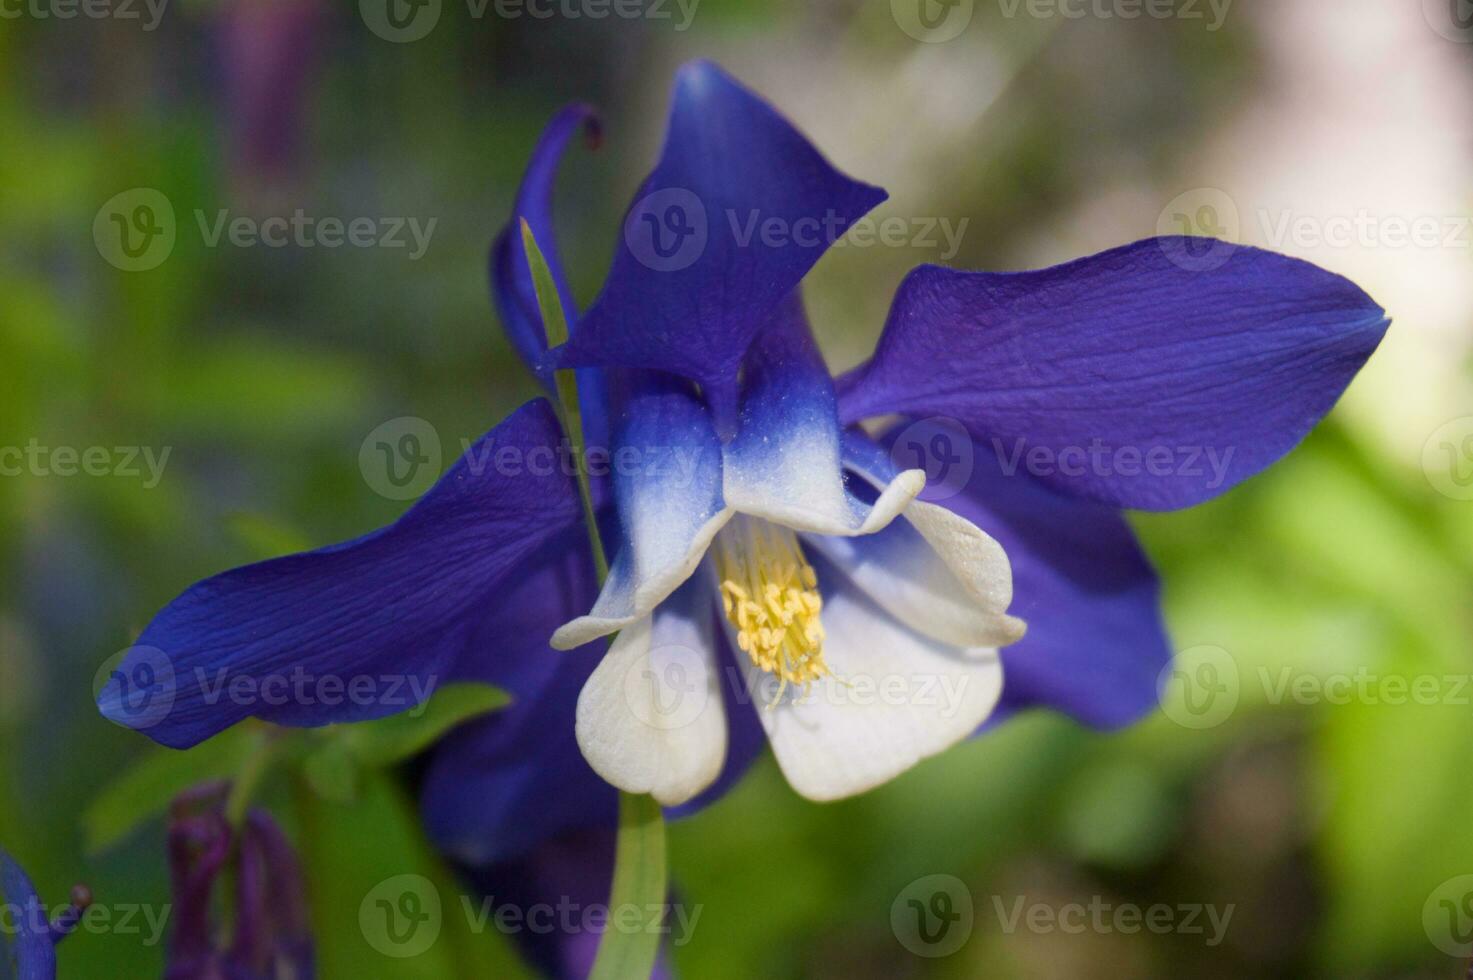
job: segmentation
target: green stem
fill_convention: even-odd
[[[651,796],[621,793],[613,884],[610,898],[608,924],[588,980],[623,980],[651,976],[659,953],[659,924],[664,915],[667,890],[666,841],[662,810]],[[626,910],[636,910],[639,916],[639,926],[633,929],[627,928]]]
[[[620,793],[619,821],[609,919],[589,980],[625,980],[651,976],[659,951],[659,925],[667,896],[666,839],[662,809],[651,796]],[[584,433],[575,370],[560,370],[554,373],[563,425],[575,455],[579,491],[599,586],[608,578],[608,564],[597,527],[585,459]],[[521,234],[541,312],[549,348],[566,343],[569,335],[566,315],[549,268],[526,219],[521,220]],[[619,913],[625,909],[637,909],[641,918],[639,929],[616,929],[614,923],[625,921]]]
[[[608,576],[608,564],[596,522],[587,467],[584,463],[586,447],[575,370],[555,371],[555,381],[564,429],[573,449],[580,498],[600,587]],[[542,315],[549,349],[566,343],[569,335],[566,316],[548,265],[527,222],[524,218],[521,223],[521,233]]]
[[[270,730],[261,725],[254,734],[254,746],[247,752],[244,764],[232,783],[225,805],[225,816],[232,827],[239,828],[244,821],[251,802],[260,784],[269,770],[273,753],[273,739]]]

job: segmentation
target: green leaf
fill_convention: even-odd
[[[447,685],[437,690],[429,700],[418,708],[374,721],[342,726],[337,732],[339,739],[356,760],[365,766],[378,767],[393,765],[419,753],[456,726],[502,708],[511,702],[509,694],[489,685],[466,682]]]
[[[621,793],[614,878],[609,907],[609,923],[600,944],[589,980],[616,980],[650,976],[658,956],[661,934],[658,929],[667,898],[665,830],[661,808],[651,796]],[[638,929],[615,928],[629,909],[638,910],[640,918]]]
[[[257,745],[243,726],[236,726],[187,751],[160,749],[150,751],[136,764],[102,790],[82,816],[82,826],[86,850],[94,854],[115,845],[147,821],[164,813],[174,797],[192,787],[211,780],[235,777]]]
[[[491,920],[475,915],[477,899],[463,894],[422,833],[415,805],[392,778],[383,773],[365,772],[358,799],[350,806],[323,799],[298,784],[294,796],[301,829],[301,850],[310,881],[311,912],[321,977],[371,977],[377,980],[437,980],[446,977],[492,977],[525,980],[531,976]],[[413,901],[414,920],[400,914]]]
[[[356,798],[362,772],[391,767],[421,752],[456,726],[506,706],[511,700],[506,693],[492,686],[468,682],[447,685],[435,692],[428,702],[416,709],[373,721],[332,726],[323,730],[316,745],[306,752],[302,760],[302,772],[308,784],[323,799],[346,804]]]

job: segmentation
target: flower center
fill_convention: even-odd
[[[821,653],[825,635],[820,619],[822,602],[813,568],[808,564],[794,531],[761,519],[738,515],[717,536],[714,554],[725,613],[737,630],[737,645],[761,669],[778,677],[781,681],[774,704],[790,684],[804,687],[830,673]]]

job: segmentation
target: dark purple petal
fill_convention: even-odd
[[[294,980],[309,980],[315,973],[315,951],[308,925],[304,876],[297,855],[280,828],[266,811],[252,808],[241,831],[236,884],[237,888],[234,937],[228,960],[245,975],[256,977],[290,977]]]
[[[551,366],[547,363],[547,337],[522,241],[521,221],[526,220],[549,267],[571,326],[578,311],[562,268],[553,218],[553,193],[558,167],[568,144],[581,128],[593,142],[598,138],[598,120],[591,106],[573,105],[561,110],[546,127],[531,157],[516,197],[514,214],[493,243],[490,262],[491,293],[509,341],[532,373],[546,386],[552,386]]]
[[[4,929],[0,929],[0,976],[13,977],[17,980],[56,980],[56,964],[53,939],[45,907],[42,903],[31,880],[23,869],[4,849],[0,847],[0,908],[4,913]]]
[[[171,820],[168,835],[169,865],[175,911],[171,925],[166,980],[191,980],[218,968],[211,900],[215,884],[229,858],[232,840],[230,828],[219,806],[199,813],[178,814]]]
[[[350,542],[240,568],[196,584],[164,609],[149,625],[102,690],[97,701],[104,715],[171,747],[189,747],[253,714],[280,724],[308,726],[378,717],[412,707],[446,677],[493,595],[518,573],[519,565],[558,533],[578,524],[580,514],[574,482],[555,461],[560,429],[548,403],[538,400],[527,404],[481,439],[396,524]]]
[[[445,852],[471,865],[520,856],[551,836],[592,824],[611,827],[616,823],[616,792],[585,763],[574,734],[574,712],[579,691],[603,654],[603,640],[568,652],[553,650],[547,645],[553,629],[589,608],[595,592],[592,559],[581,527],[557,539],[489,601],[457,669],[457,677],[491,683],[510,691],[513,702],[501,712],[453,731],[434,751],[424,775],[421,806],[430,835]]]
[[[620,365],[668,371],[703,383],[724,430],[734,424],[736,372],[755,333],[833,241],[886,196],[883,191],[841,175],[773,108],[708,61],[684,66],[677,77],[666,140],[660,162],[641,187],[626,217],[609,280],[560,359],[564,365]]]
[[[841,417],[847,422],[888,413],[954,418],[992,446],[1010,468],[1030,473],[1064,492],[1122,507],[1163,510],[1188,506],[1217,495],[1284,456],[1326,414],[1379,342],[1389,324],[1382,309],[1354,284],[1308,263],[1252,248],[1227,246],[1220,267],[1205,269],[1183,260],[1201,241],[1177,238],[1148,240],[1050,269],[1021,273],[960,272],[927,265],[913,271],[899,289],[874,358],[841,381]]]

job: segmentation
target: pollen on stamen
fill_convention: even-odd
[[[718,535],[715,552],[724,611],[735,628],[737,645],[760,669],[777,677],[781,682],[769,710],[779,702],[790,684],[806,692],[811,684],[831,674],[822,654],[825,635],[820,619],[822,603],[814,570],[808,563],[793,531],[756,518],[737,517]]]

